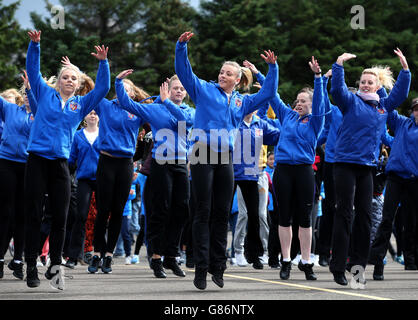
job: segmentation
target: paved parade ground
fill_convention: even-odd
[[[0,300],[156,300],[161,301],[204,300],[208,301],[217,300],[258,300],[351,300],[418,300],[418,271],[404,271],[403,266],[393,261],[388,256],[388,263],[385,269],[385,281],[373,281],[372,276],[373,266],[368,266],[366,273],[367,284],[365,289],[352,289],[350,285],[343,287],[336,284],[332,279],[332,275],[326,267],[313,267],[318,277],[318,281],[305,281],[303,273],[293,265],[290,280],[286,281],[281,280],[279,276],[279,270],[264,266],[264,270],[254,270],[252,266],[242,267],[229,265],[224,275],[225,285],[222,289],[216,286],[211,280],[209,274],[207,290],[201,291],[196,289],[193,284],[194,270],[183,267],[186,272],[186,278],[180,278],[174,275],[167,269],[167,279],[159,279],[155,278],[144,257],[140,256],[140,264],[132,265],[124,265],[124,259],[114,259],[113,274],[88,274],[86,265],[77,265],[75,269],[62,268],[65,270],[65,290],[61,291],[51,288],[49,281],[45,279],[44,274],[46,267],[39,267],[41,283],[40,287],[32,289],[27,287],[25,282],[15,279],[6,265],[10,257],[6,257],[5,271],[4,278],[0,280]],[[348,272],[347,279],[351,280]]]

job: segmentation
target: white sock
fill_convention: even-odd
[[[14,262],[19,264],[23,262],[19,260],[14,260]]]
[[[283,262],[289,262],[292,260],[289,258],[283,258]]]
[[[308,260],[309,261],[302,259],[301,260],[302,264],[310,264],[310,261]]]
[[[0,262],[4,262],[4,259],[0,259]]]

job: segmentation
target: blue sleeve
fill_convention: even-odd
[[[335,103],[343,114],[347,112],[348,108],[352,107],[354,106],[355,96],[352,92],[349,91],[346,85],[344,78],[344,68],[336,63],[334,63],[332,67],[331,91],[331,93]]]
[[[175,54],[175,71],[180,81],[193,101],[196,103],[196,100],[202,91],[203,86],[205,86],[205,81],[200,79],[194,74],[187,55],[187,42],[181,42],[177,41],[176,45]]]
[[[329,78],[325,76],[322,77],[323,91],[323,96],[325,111],[325,118],[324,129],[318,139],[317,144],[320,145],[324,144],[327,140],[332,119],[333,107],[337,108],[336,107],[331,105],[329,98],[327,87],[329,80]]]
[[[248,114],[253,112],[258,109],[260,105],[262,105],[267,102],[268,102],[274,98],[277,92],[278,86],[278,77],[279,79],[278,71],[278,67],[277,62],[273,64],[269,64],[269,70],[264,83],[258,93],[244,96],[242,108],[240,108],[241,120]]]
[[[382,104],[386,109],[389,112],[400,106],[407,98],[409,93],[411,80],[411,74],[409,70],[402,69],[399,74],[395,84],[388,97],[383,99]]]
[[[380,99],[383,99],[388,97],[388,95],[386,89],[383,87],[381,87],[377,92],[378,96],[379,94]]]
[[[387,123],[391,129],[395,132],[395,136],[396,135],[397,129],[401,126],[403,122],[408,120],[408,118],[404,116],[397,114],[399,113],[395,110],[392,111],[388,113]]]
[[[127,111],[138,116],[144,122],[155,123],[153,122],[158,121],[158,114],[154,111],[156,111],[155,105],[156,106],[161,104],[150,103],[152,104],[144,104],[138,103],[131,99],[128,95],[123,85],[123,81],[120,79],[116,79],[115,83],[115,87],[117,96],[119,102],[118,106]],[[172,116],[171,121],[171,126],[177,126],[177,121]]]
[[[37,109],[37,101],[34,95],[32,90],[25,89],[28,99],[30,108],[33,114],[36,115]]]
[[[260,119],[260,123],[262,124],[263,134],[263,144],[266,145],[276,146],[278,144],[280,136],[280,130],[272,126],[266,121]]]
[[[6,109],[12,104],[10,103],[2,97],[0,95],[0,122],[5,121],[6,113]]]
[[[276,116],[282,125],[285,118],[288,114],[294,112],[294,111],[287,106],[281,99],[279,94],[277,92],[276,95],[270,102],[274,112],[275,112]]]
[[[264,104],[259,108],[257,112],[257,116],[261,119],[267,121],[268,117],[267,118],[267,113],[269,106],[269,105],[270,104],[266,103]]]
[[[329,127],[325,126],[323,131],[321,133],[317,141],[317,145],[319,146],[324,144],[325,143],[326,143],[328,136],[329,131]]]
[[[166,99],[162,104],[166,107],[169,112],[175,117],[177,121],[185,121],[187,126],[192,126],[194,122],[194,120],[195,114],[194,109],[190,110],[191,108],[182,109],[171,101],[170,99]]]
[[[322,79],[323,91],[323,95],[325,111],[325,117],[326,115],[325,121],[327,121],[327,116],[332,117],[331,114],[331,105],[328,94],[327,87],[329,79],[328,77],[323,76]]]
[[[314,84],[314,89],[312,105],[312,124],[317,135],[318,136],[323,128],[325,120],[324,112],[325,112],[323,93],[323,89],[322,78],[320,77],[315,77]]]
[[[256,78],[260,85],[263,86],[263,85],[265,81],[265,76],[260,72],[259,71],[256,75]]]
[[[48,86],[42,76],[40,72],[40,43],[33,42],[31,41],[29,45],[27,54],[26,63],[26,68],[29,81],[31,89],[37,101],[47,90],[55,90]]]
[[[77,162],[79,149],[78,146],[78,135],[76,134],[73,141],[71,148],[70,155],[68,161],[69,166],[72,166],[76,164]]]
[[[110,72],[109,67],[108,60],[100,60],[94,89],[87,94],[81,98],[80,102],[82,107],[80,115],[82,119],[89,114],[100,101],[105,98],[110,89]]]
[[[389,147],[392,147],[393,142],[394,138],[387,132],[387,126],[385,126],[385,129],[383,133],[382,132],[381,140],[383,144]]]
[[[279,120],[277,119],[272,119],[268,118],[267,113],[268,107],[269,109],[269,105],[270,104],[266,103],[257,111],[257,115],[261,120],[265,121],[271,126],[280,130],[281,129],[281,125]]]

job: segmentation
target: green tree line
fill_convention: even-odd
[[[401,112],[406,114],[412,98],[418,96],[415,76],[418,70],[417,46],[418,42],[418,2],[411,0],[343,0],[338,2],[330,0],[202,0],[197,10],[184,0],[60,0],[65,12],[65,29],[52,29],[51,22],[52,16],[44,18],[32,12],[31,17],[35,29],[42,30],[41,53],[41,72],[45,77],[55,75],[60,66],[61,56],[67,56],[94,80],[98,63],[90,55],[96,45],[103,44],[109,47],[109,60],[111,65],[112,79],[122,70],[130,68],[136,70],[130,78],[151,95],[157,94],[160,83],[174,73],[174,54],[176,41],[182,32],[192,30],[196,35],[189,44],[189,56],[195,73],[201,78],[207,80],[216,80],[222,61],[233,60],[241,64],[246,59],[255,64],[264,74],[268,68],[259,56],[264,50],[271,49],[277,54],[280,71],[279,92],[285,102],[292,103],[301,87],[313,84],[313,76],[307,64],[313,54],[317,58],[324,73],[330,68],[340,54],[348,51],[358,57],[345,65],[347,85],[354,87],[364,68],[379,65],[391,66],[395,79],[402,67],[392,49],[399,47],[407,58],[412,75],[411,91],[408,100],[401,105]],[[7,6],[0,2],[0,89],[19,86],[19,74],[25,65],[25,57],[29,39],[14,16],[20,1]],[[350,23],[355,15],[350,9],[357,4],[364,8],[364,29],[353,29]],[[49,9],[53,6],[46,0],[44,5]]]

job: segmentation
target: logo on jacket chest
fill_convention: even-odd
[[[309,122],[309,118],[307,117],[304,118],[300,121],[305,124]]]
[[[73,101],[73,103],[72,101],[69,105],[69,109],[73,112],[77,112],[81,108],[79,104],[78,103]]]
[[[135,120],[137,118],[134,114],[130,113],[127,111],[126,112],[128,116],[128,119],[133,120]]]
[[[235,103],[236,107],[240,108],[242,105],[242,100],[240,99],[235,99]]]
[[[255,131],[255,135],[256,137],[260,137],[263,136],[263,130],[259,128],[256,128]]]

